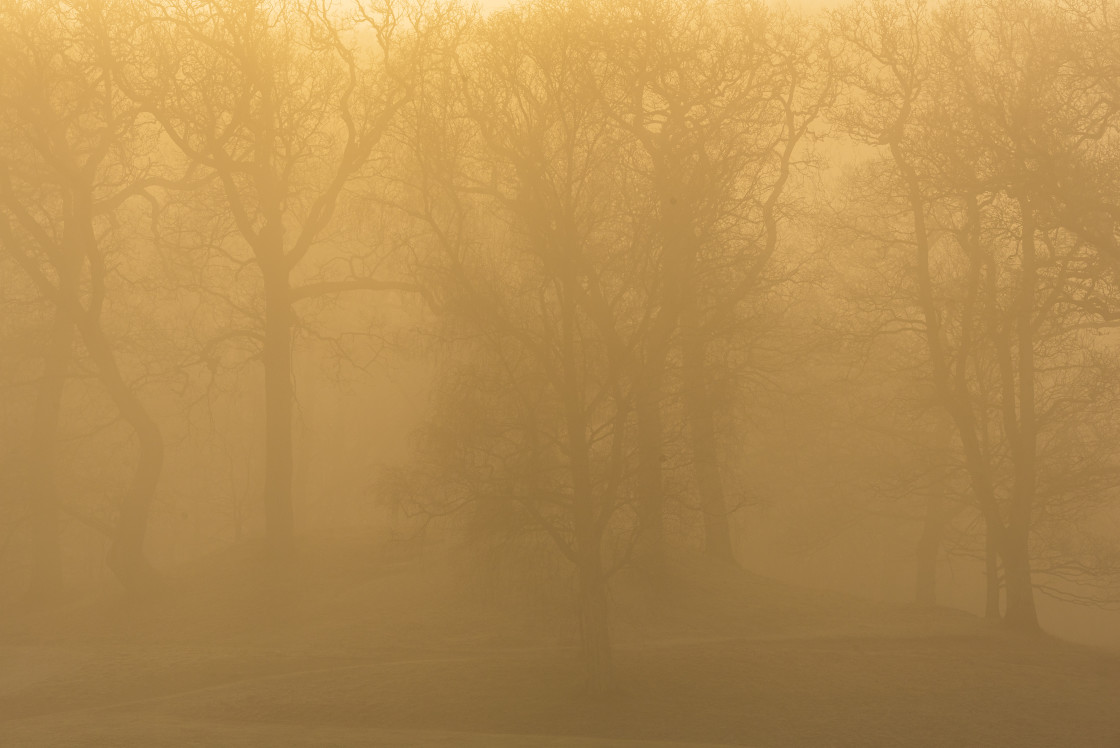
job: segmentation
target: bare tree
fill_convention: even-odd
[[[854,97],[839,115],[850,133],[883,151],[891,170],[874,172],[877,178],[889,177],[883,197],[907,216],[907,228],[886,228],[892,242],[912,249],[910,290],[938,399],[954,422],[976,500],[988,532],[989,614],[999,614],[996,555],[1002,563],[1007,596],[1006,622],[1019,628],[1037,628],[1030,542],[1048,496],[1043,493],[1043,470],[1061,470],[1043,461],[1059,413],[1081,385],[1060,373],[1087,365],[1082,355],[1087,321],[1082,304],[1100,276],[1076,234],[1064,228],[1050,196],[1061,180],[1048,165],[1074,165],[1083,138],[1099,137],[1101,111],[1070,57],[1077,31],[1056,6],[992,2],[948,7],[931,18],[920,2],[901,5],[878,3],[859,7],[837,16],[838,32],[852,47]]]
[[[445,508],[467,503],[513,508],[521,526],[544,532],[574,567],[578,583],[578,611],[589,689],[602,691],[612,684],[607,577],[624,560],[632,533],[618,512],[627,501],[632,435],[629,365],[641,319],[640,271],[628,262],[637,224],[625,199],[626,174],[616,162],[627,137],[598,106],[599,59],[587,36],[595,21],[581,5],[544,2],[496,15],[476,26],[457,54],[457,76],[432,84],[436,109],[416,112],[414,197],[403,206],[425,231],[427,249],[418,256],[418,270],[432,287],[450,354],[447,398],[433,425],[447,463],[458,466],[457,478],[444,481],[438,504]],[[457,95],[449,108],[445,97],[449,87]],[[623,536],[619,549],[611,541],[617,531]]]
[[[31,444],[36,558],[34,584],[41,594],[50,594],[59,581],[58,532],[59,501],[53,489],[60,397],[74,355],[75,333],[97,369],[99,378],[137,439],[138,459],[132,483],[120,505],[108,562],[127,589],[138,593],[150,587],[153,576],[143,551],[149,505],[157,489],[163,458],[163,441],[158,427],[139,396],[136,385],[122,368],[117,344],[105,318],[114,291],[113,258],[125,240],[120,223],[129,203],[159,179],[147,165],[155,143],[153,123],[119,91],[115,71],[131,61],[114,58],[115,45],[135,28],[136,13],[128,4],[72,3],[62,4],[7,4],[3,9],[6,88],[4,106],[6,142],[0,158],[0,242],[51,306],[54,319],[37,398]]]
[[[292,340],[297,305],[308,298],[351,290],[394,290],[404,286],[372,276],[380,247],[371,256],[336,257],[322,247],[346,186],[362,175],[372,152],[415,85],[414,67],[426,17],[420,9],[394,3],[359,3],[348,13],[322,2],[274,3],[188,1],[153,4],[153,34],[164,53],[130,83],[133,96],[160,121],[166,138],[183,154],[192,173],[210,175],[224,201],[221,220],[228,215],[233,230],[221,250],[232,258],[230,283],[237,283],[244,267],[254,270],[262,309],[256,310],[263,367],[266,440],[263,488],[268,555],[277,565],[290,557],[294,547],[292,410],[293,406]]]
[[[607,62],[601,94],[610,115],[636,143],[628,161],[646,195],[653,229],[644,240],[650,261],[646,329],[633,364],[641,449],[643,522],[655,550],[661,534],[663,440],[661,414],[666,365],[675,342],[680,350],[680,385],[708,553],[728,561],[733,558],[728,506],[721,466],[714,351],[746,301],[757,301],[774,281],[774,260],[788,216],[788,190],[797,165],[798,148],[831,92],[829,63],[814,25],[796,14],[747,3],[718,6],[704,2],[610,4],[599,43]]]

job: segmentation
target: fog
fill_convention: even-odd
[[[1120,24],[1112,0],[876,0],[783,5],[743,0],[446,0],[0,0],[0,746],[174,746],[997,746],[1120,746]]]

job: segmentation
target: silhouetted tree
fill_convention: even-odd
[[[921,3],[860,5],[836,17],[838,34],[849,43],[853,95],[838,116],[852,135],[881,150],[887,159],[868,173],[879,184],[886,216],[906,215],[907,226],[884,221],[868,234],[912,250],[907,291],[918,313],[937,399],[954,422],[977,505],[986,521],[989,544],[989,614],[999,614],[995,557],[1002,561],[1007,597],[1006,621],[1019,628],[1037,628],[1030,543],[1041,508],[1059,497],[1044,492],[1045,475],[1057,476],[1070,465],[1049,463],[1051,436],[1063,417],[1078,418],[1058,404],[1072,402],[1088,377],[1106,388],[1112,376],[1097,368],[1101,359],[1085,352],[1087,319],[1082,302],[1100,276],[1079,239],[1063,227],[1051,201],[1055,167],[1074,168],[1084,137],[1099,137],[1101,109],[1073,63],[1077,34],[1060,8],[1037,3],[983,3],[951,5],[930,16]]]
[[[294,547],[292,414],[293,400],[292,342],[296,305],[307,298],[344,291],[400,289],[401,284],[371,276],[378,254],[340,259],[322,247],[345,187],[361,175],[374,149],[415,84],[415,57],[426,16],[419,9],[400,3],[359,3],[344,13],[320,2],[273,3],[185,0],[159,5],[154,34],[162,53],[130,83],[132,94],[161,123],[165,136],[183,155],[192,172],[211,175],[224,203],[216,220],[230,222],[233,230],[223,249],[237,259],[229,264],[231,281],[241,281],[243,267],[253,267],[260,285],[259,336],[264,375],[266,440],[263,488],[268,554],[275,563],[289,559]]]
[[[798,148],[830,93],[828,60],[814,25],[799,15],[750,3],[716,5],[703,2],[633,2],[607,6],[599,44],[607,61],[601,95],[611,117],[634,139],[634,153],[628,157],[649,204],[653,229],[645,239],[649,268],[646,328],[634,361],[641,464],[642,518],[655,549],[661,532],[663,438],[661,413],[666,366],[674,343],[680,347],[679,382],[708,553],[726,560],[733,559],[728,507],[721,467],[715,353],[744,303],[763,297],[775,278],[773,261],[787,217],[790,178],[796,169]]]
[[[34,505],[35,551],[34,585],[38,595],[52,595],[59,582],[58,520],[59,503],[53,487],[61,393],[79,340],[89,356],[106,391],[136,437],[138,456],[132,483],[121,502],[108,562],[128,591],[141,592],[151,586],[153,576],[143,549],[149,507],[159,480],[163,458],[163,441],[158,427],[120,363],[119,343],[106,318],[111,293],[126,291],[113,277],[114,257],[127,240],[119,225],[130,201],[139,196],[154,200],[145,190],[162,180],[149,165],[157,138],[153,124],[117,87],[117,70],[136,61],[114,57],[136,27],[136,10],[127,4],[76,3],[5,4],[2,21],[5,87],[3,109],[5,140],[0,158],[0,241],[52,308],[53,320],[36,402],[28,471]]]

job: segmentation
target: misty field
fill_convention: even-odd
[[[466,570],[475,565],[462,549],[405,553],[391,545],[375,548],[316,546],[301,577],[273,599],[260,592],[251,553],[228,554],[180,572],[164,599],[132,604],[114,598],[76,607],[63,616],[4,617],[0,665],[0,741],[6,746],[320,746],[337,745],[619,748],[626,746],[1120,746],[1120,657],[1042,637],[1012,635],[961,612],[885,605],[791,588],[685,554],[673,559],[667,585],[658,591],[634,576],[621,577],[614,586],[617,688],[603,697],[584,694],[574,612],[562,595],[563,579],[510,579],[499,586]]]

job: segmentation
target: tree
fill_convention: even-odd
[[[133,31],[136,14],[128,4],[72,3],[7,3],[0,12],[4,42],[4,141],[0,155],[0,243],[50,306],[53,320],[36,400],[34,422],[29,446],[35,556],[33,594],[39,597],[55,596],[62,575],[58,543],[59,502],[53,486],[62,391],[75,355],[75,334],[95,366],[99,379],[136,438],[138,457],[132,484],[121,501],[108,563],[129,592],[143,592],[154,580],[143,550],[149,504],[155,494],[163,462],[163,441],[158,427],[120,363],[118,347],[106,317],[114,286],[112,257],[121,255],[125,232],[120,224],[130,202],[158,179],[146,164],[155,144],[152,124],[118,89],[116,71],[132,61],[114,57],[114,46]]]
[[[745,303],[760,301],[779,280],[774,261],[788,218],[788,190],[797,165],[798,149],[832,90],[829,66],[817,28],[801,16],[747,2],[721,6],[700,2],[632,2],[609,5],[598,44],[607,63],[601,95],[610,117],[634,140],[634,152],[626,159],[647,198],[653,230],[643,239],[650,262],[646,327],[632,365],[639,425],[644,529],[655,549],[661,536],[663,435],[661,414],[666,367],[675,343],[679,350],[679,393],[684,407],[707,552],[723,560],[733,560],[729,515],[721,466],[715,350],[726,345],[728,330],[737,330]]]
[[[221,250],[229,260],[230,284],[238,283],[244,267],[255,271],[261,309],[256,310],[264,377],[265,444],[264,499],[268,556],[277,567],[290,558],[294,548],[292,405],[293,401],[292,338],[297,306],[306,299],[347,290],[399,290],[403,285],[371,276],[379,251],[339,263],[322,245],[346,186],[362,175],[371,154],[415,85],[415,67],[427,17],[420,9],[392,3],[357,4],[349,16],[317,0],[293,3],[221,2],[214,0],[185,0],[158,5],[154,43],[163,53],[130,82],[132,96],[159,120],[166,138],[183,154],[189,171],[210,176],[223,201],[218,221],[230,219],[232,231]]]
[[[1055,171],[1078,163],[1076,149],[1100,130],[1092,86],[1084,86],[1069,55],[1077,46],[1075,29],[1057,8],[1040,4],[992,2],[949,6],[931,18],[920,3],[866,5],[837,16],[838,33],[850,44],[854,95],[840,115],[849,133],[885,152],[886,160],[872,175],[880,181],[884,215],[906,215],[906,225],[880,226],[889,243],[911,248],[910,304],[918,311],[931,377],[939,402],[954,423],[977,503],[987,527],[989,549],[989,614],[998,613],[999,591],[994,558],[1002,561],[1007,597],[1006,623],[1023,629],[1036,629],[1031,539],[1045,501],[1043,470],[1055,475],[1070,467],[1046,463],[1051,432],[1073,414],[1060,404],[1074,402],[1087,374],[1102,387],[1111,377],[1083,355],[1087,322],[1083,302],[1100,276],[1082,242],[1064,227],[1051,202]]]
[[[629,361],[640,322],[642,294],[629,252],[638,226],[625,199],[627,178],[617,161],[626,138],[596,104],[600,59],[587,41],[594,19],[581,4],[542,2],[497,14],[473,27],[457,54],[456,77],[429,82],[432,99],[414,112],[412,194],[401,204],[428,237],[417,268],[435,298],[448,353],[442,402],[428,436],[445,476],[426,501],[435,513],[468,503],[494,523],[544,532],[573,565],[578,584],[578,611],[589,689],[602,692],[612,684],[607,578],[627,554],[608,540],[632,534],[618,512],[627,500],[632,433]]]

